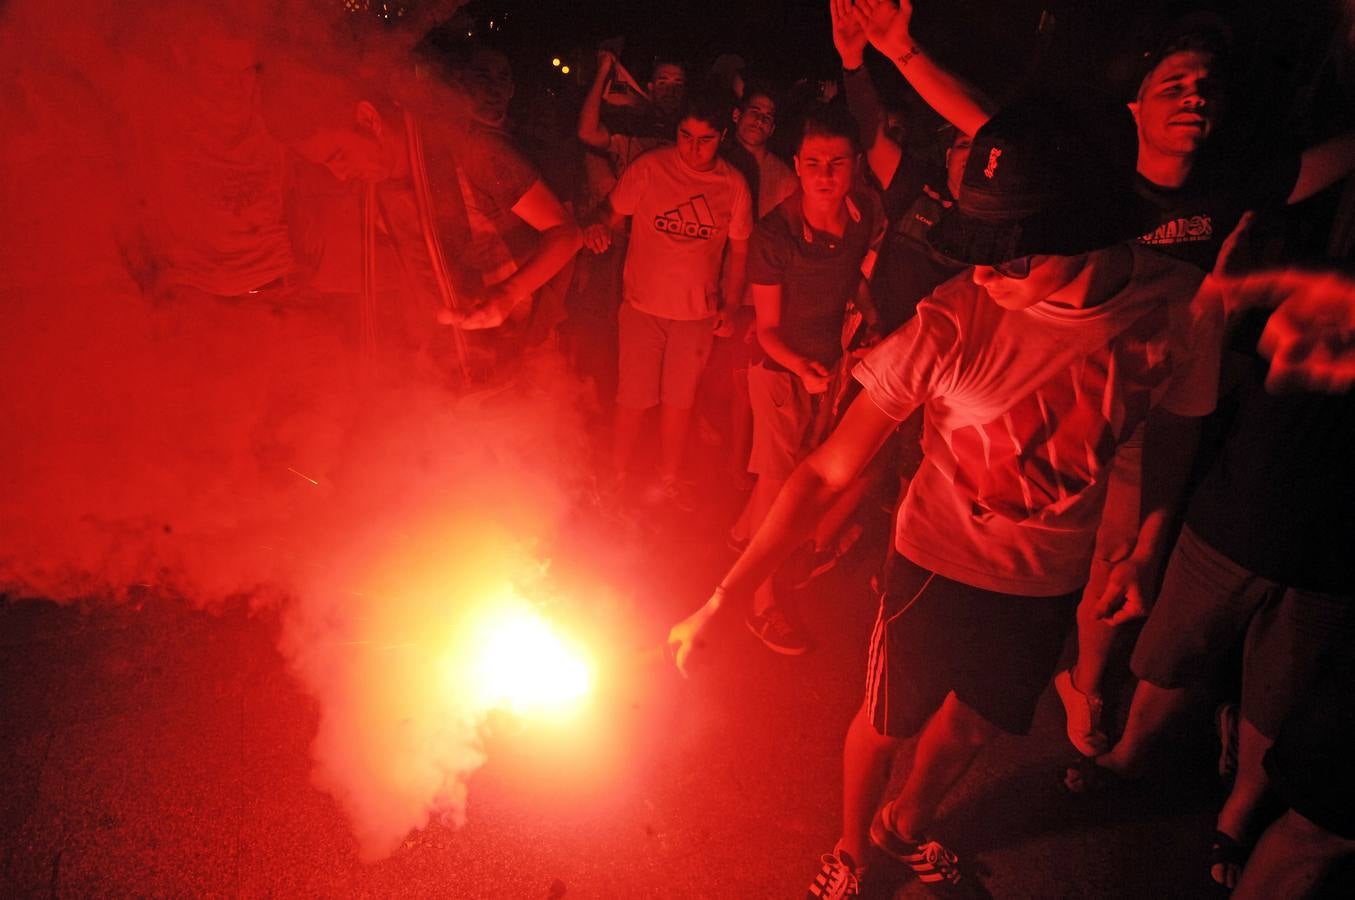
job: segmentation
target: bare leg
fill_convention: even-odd
[[[1097,597],[1092,597],[1090,590],[1085,594],[1077,609],[1078,656],[1071,673],[1074,686],[1080,692],[1090,697],[1099,699],[1103,692],[1105,678],[1116,642],[1118,629],[1107,626],[1097,615],[1095,609],[1096,602],[1099,598],[1100,586],[1096,585]]]
[[[1302,900],[1318,896],[1324,880],[1341,861],[1355,854],[1355,840],[1346,839],[1327,831],[1291,809],[1287,811],[1266,830],[1252,854],[1232,895],[1233,900]]]
[[[1217,829],[1244,844],[1248,838],[1253,815],[1266,794],[1270,783],[1263,766],[1263,756],[1274,742],[1258,730],[1243,716],[1238,723],[1238,768],[1233,787],[1218,816]],[[1235,887],[1239,873],[1235,867],[1220,865],[1213,866],[1211,874],[1216,881],[1230,888]]]
[[[1099,601],[1110,564],[1093,561],[1090,580],[1085,588],[1076,612],[1078,648],[1076,662],[1069,672],[1056,675],[1054,684],[1065,711],[1067,733],[1071,744],[1083,755],[1092,756],[1105,753],[1110,744],[1102,721],[1104,680],[1116,643],[1117,629],[1109,628],[1098,614]]]
[[[736,478],[741,479],[748,477],[747,472],[751,443],[752,417],[748,389],[748,376],[746,368],[733,370],[733,387],[730,403],[730,442],[731,452],[730,463]]]
[[[1145,755],[1164,728],[1189,707],[1192,699],[1192,691],[1188,688],[1172,689],[1162,688],[1141,680],[1136,687],[1124,732],[1117,744],[1107,753],[1096,758],[1097,764],[1122,774],[1133,774],[1141,764]]]
[[[880,735],[871,724],[864,703],[849,727],[844,747],[843,762],[843,838],[840,846],[859,864],[864,860],[869,844],[869,827],[881,800],[900,741]]]
[[[921,731],[912,768],[901,792],[893,806],[894,820],[891,824],[901,836],[921,839],[932,826],[938,808],[951,789],[966,772],[981,749],[993,740],[1000,730],[951,693]]]
[[[748,506],[748,517],[749,535],[755,534],[761,526],[770,508],[785,482],[785,480],[764,475],[759,475],[753,489]],[[760,614],[777,602],[773,589],[773,581],[769,578],[755,589],[753,601],[753,611]]]
[[[684,452],[692,407],[677,407],[664,403],[660,407],[660,458],[659,477],[665,480],[675,480],[679,472]]]
[[[613,469],[619,475],[626,472],[647,410],[616,404],[614,410],[613,441]]]

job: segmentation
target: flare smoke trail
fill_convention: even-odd
[[[159,226],[190,230],[211,208],[161,209],[133,189],[174,119],[155,94],[201,58],[202,47],[282,50],[303,35],[313,59],[320,34],[331,47],[353,39],[333,24],[341,3],[200,5],[168,15],[160,4],[88,0],[59,8],[33,0],[3,7],[0,123],[6,135],[0,155],[0,384],[0,590],[14,596],[113,602],[141,583],[208,609],[236,596],[282,605],[282,651],[321,707],[314,748],[316,783],[344,803],[366,859],[381,858],[433,814],[464,818],[465,778],[484,761],[476,735],[481,709],[431,688],[455,653],[470,604],[510,583],[530,593],[542,579],[541,548],[558,524],[584,443],[566,374],[547,359],[530,364],[511,401],[459,402],[409,360],[395,360],[382,378],[361,378],[350,307],[321,303],[299,308],[191,297],[155,302],[139,242]],[[184,184],[225,191],[203,199],[248,222],[268,200],[204,169]],[[237,85],[225,84],[214,110],[244,128],[251,110],[225,107]],[[335,71],[354,71],[355,59],[334,58]]]

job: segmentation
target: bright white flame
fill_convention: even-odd
[[[563,65],[561,68],[561,72],[566,75],[570,73],[571,70],[569,65]]]
[[[551,61],[552,66],[557,68],[561,66],[562,60],[558,57],[553,57]]]
[[[477,631],[472,674],[480,702],[487,708],[506,709],[518,715],[562,715],[576,709],[590,691],[592,678],[589,665],[578,651],[559,636],[543,618],[523,600],[493,605],[487,609]]]

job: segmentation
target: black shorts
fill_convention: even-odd
[[[1351,763],[1355,748],[1355,657],[1343,653],[1305,694],[1280,728],[1276,741],[1264,758],[1264,766],[1278,795],[1294,810],[1321,827],[1343,838],[1355,840],[1355,767]]]
[[[1028,597],[987,591],[939,576],[901,557],[894,557],[871,642],[867,674],[866,708],[874,729],[884,736],[903,738],[917,733],[951,692],[990,723],[1011,734],[1028,733],[1039,698],[1054,675],[1068,634],[1073,630],[1081,589],[1058,597]]]

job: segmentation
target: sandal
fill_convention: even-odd
[[[1248,849],[1233,837],[1222,831],[1216,831],[1211,841],[1208,853],[1211,879],[1217,884],[1230,890],[1235,886],[1249,855]],[[1223,868],[1222,877],[1215,876],[1215,868]]]

